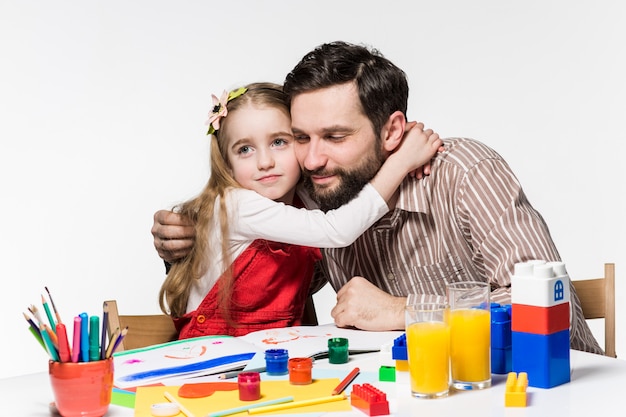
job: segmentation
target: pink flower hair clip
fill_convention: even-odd
[[[214,95],[212,95],[213,107],[209,115],[209,117],[206,123],[209,127],[207,135],[213,134],[220,129],[220,122],[222,118],[227,116],[228,112],[227,107],[227,103],[243,94],[247,91],[247,88],[243,87],[230,92],[224,91],[219,99]]]

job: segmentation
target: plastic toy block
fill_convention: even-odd
[[[360,384],[353,385],[350,397],[352,406],[357,408],[366,414],[370,416],[389,415],[389,404],[386,397],[386,394],[368,383]]]
[[[512,304],[520,304],[544,307],[550,307],[558,304],[569,303],[570,299],[570,281],[563,263],[537,263],[543,261],[535,261],[533,262],[517,263],[511,280],[511,300]]]
[[[408,360],[408,353],[407,349],[406,332],[400,336],[394,339],[394,342],[392,348],[392,359],[399,360]]]
[[[506,374],[512,370],[512,359],[511,316],[511,304],[502,306],[496,303],[492,303],[491,308],[491,369],[493,374]]]
[[[507,349],[491,349],[491,372],[494,374],[506,374],[512,370],[512,349],[511,347]]]
[[[551,388],[566,383],[570,381],[570,360],[569,329],[548,335],[541,335],[512,331],[513,348],[512,353],[512,372],[526,372],[530,386],[541,388]]]
[[[395,370],[403,372],[408,372],[409,370],[408,360],[396,360],[395,364],[396,362]]]
[[[527,407],[527,394],[528,378],[526,372],[520,372],[519,375],[514,372],[508,373],[505,390],[505,407]]]
[[[396,371],[409,371],[408,362],[408,355],[406,339],[406,333],[405,333],[395,339],[392,348],[392,359],[396,359]]]
[[[496,304],[496,306],[492,306],[491,311],[491,347],[501,349],[510,348],[512,343],[511,338],[512,325],[511,320],[511,309],[509,304],[508,308]]]
[[[396,380],[396,368],[391,366],[380,366],[379,371],[379,381],[395,382]]]
[[[522,332],[546,335],[568,329],[570,325],[570,304],[567,302],[549,307],[540,307],[532,305],[516,304],[512,304],[512,316],[511,327],[512,331]]]

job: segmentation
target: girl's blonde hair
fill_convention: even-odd
[[[230,323],[229,305],[233,287],[232,262],[228,253],[228,213],[225,201],[225,196],[229,188],[241,187],[232,176],[230,162],[228,158],[228,119],[227,115],[220,123],[220,129],[211,134],[210,159],[210,177],[206,186],[198,196],[180,205],[179,212],[193,221],[196,234],[195,243],[190,253],[172,266],[160,290],[159,303],[161,310],[175,318],[182,317],[186,312],[189,295],[193,281],[198,280],[207,272],[209,264],[214,262],[209,256],[210,251],[209,244],[210,228],[214,224],[215,206],[219,198],[219,221],[220,233],[223,238],[221,244],[221,257],[226,269],[215,285],[219,285],[218,306],[226,320]],[[247,92],[227,102],[228,115],[247,104],[279,109],[289,115],[289,109],[281,86],[273,83],[253,83],[246,86]]]

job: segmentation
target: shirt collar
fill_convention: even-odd
[[[411,212],[417,212],[426,214],[430,214],[430,177],[427,176],[419,180],[412,178],[406,178],[401,184],[399,188],[399,196],[395,208]]]

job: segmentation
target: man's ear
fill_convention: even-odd
[[[382,144],[383,149],[388,152],[393,152],[400,144],[404,136],[406,121],[404,114],[400,111],[396,111],[390,115],[381,132]]]

